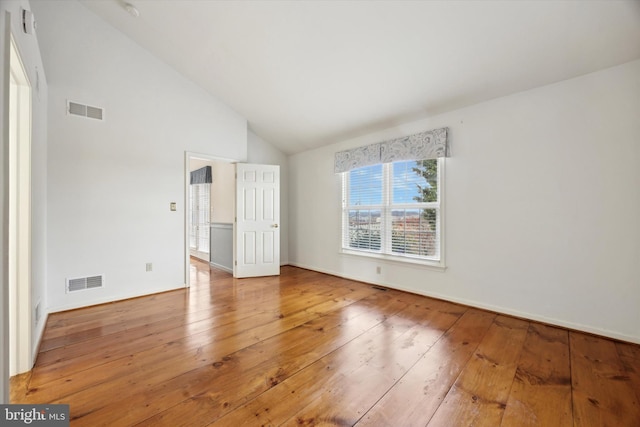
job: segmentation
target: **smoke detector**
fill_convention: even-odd
[[[124,6],[125,10],[131,15],[136,18],[137,18],[140,16],[140,12],[139,11],[133,4],[129,3],[125,3]]]

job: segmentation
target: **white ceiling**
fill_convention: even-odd
[[[294,153],[516,92],[559,81],[640,58],[640,1],[277,1],[129,0],[141,13],[137,19],[126,12],[121,0],[90,0],[82,3],[145,48],[220,99],[247,119],[252,131],[286,153]]]

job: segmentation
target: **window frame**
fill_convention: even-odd
[[[442,271],[446,270],[445,257],[445,168],[445,157],[437,158],[438,166],[438,202],[424,202],[393,204],[393,188],[392,163],[382,163],[383,183],[382,205],[357,205],[357,210],[381,210],[380,251],[345,247],[346,238],[345,233],[349,233],[349,211],[353,210],[355,206],[349,206],[347,202],[349,198],[349,176],[351,171],[343,172],[341,176],[342,195],[340,253],[345,255],[377,259],[403,264],[408,264]],[[392,218],[391,211],[399,209],[432,209],[436,209],[436,246],[437,257],[426,257],[415,255],[392,253]]]

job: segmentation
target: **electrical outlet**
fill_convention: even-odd
[[[152,263],[146,263],[146,271],[148,272],[152,271],[153,268]]]
[[[381,266],[376,266],[376,272],[377,274],[381,274]]]

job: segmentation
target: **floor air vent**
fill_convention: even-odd
[[[70,101],[68,101],[67,106],[67,110],[68,114],[100,120],[103,120],[104,116],[103,115],[104,110],[98,107],[94,107]]]
[[[102,288],[104,285],[104,275],[98,275],[96,276],[92,276],[76,278],[68,279],[66,281],[66,292],[69,293],[89,289]]]

